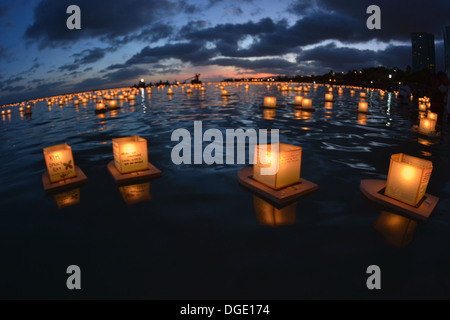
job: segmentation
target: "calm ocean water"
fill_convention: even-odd
[[[450,130],[444,126],[441,138],[435,141],[417,138],[410,130],[417,122],[418,113],[398,104],[394,96],[388,93],[382,99],[377,91],[369,98],[371,114],[366,116],[351,113],[357,106],[359,95],[351,96],[347,88],[341,97],[334,90],[335,102],[331,105],[324,104],[325,87],[310,91],[316,113],[299,112],[286,104],[294,101],[294,93],[282,93],[274,87],[251,86],[249,91],[233,86],[228,87],[231,96],[224,100],[215,86],[208,86],[204,95],[197,90],[189,97],[178,87],[171,101],[162,89],[138,96],[134,105],[124,101],[121,109],[100,119],[93,111],[94,102],[76,107],[71,101],[62,108],[41,102],[34,107],[31,118],[21,117],[18,110],[0,120],[0,251],[1,257],[0,298],[93,298],[196,299],[294,299],[317,298],[450,298]],[[177,143],[171,141],[171,133],[178,128],[185,128],[193,133],[194,121],[203,121],[203,129],[280,129],[281,141],[303,147],[301,177],[319,184],[319,191],[279,211],[239,186],[236,176],[242,165],[173,165],[170,152]],[[427,192],[442,198],[427,224],[416,222],[383,210],[366,201],[360,193],[359,184],[362,179],[386,179],[391,154],[402,152],[429,160],[435,165]],[[148,140],[149,160],[163,172],[163,177],[150,183],[125,189],[117,187],[105,167],[113,159],[112,138],[138,135]],[[89,178],[88,184],[67,194],[46,197],[40,178],[45,169],[42,148],[67,142],[72,147],[75,161]],[[72,292],[66,289],[66,267],[77,264],[82,269],[82,291]],[[366,288],[366,268],[376,264],[382,269],[382,291],[372,292]],[[275,113],[259,108],[265,95],[277,96],[280,107]],[[77,203],[65,208],[57,208],[65,203],[69,199]],[[149,201],[134,203],[136,194]]]

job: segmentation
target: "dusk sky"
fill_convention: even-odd
[[[184,80],[200,72],[202,81],[214,81],[232,77],[323,74],[331,70],[338,72],[382,65],[404,69],[411,64],[410,32],[429,32],[435,34],[437,70],[443,69],[444,55],[442,32],[445,25],[450,25],[450,0],[409,1],[387,0],[312,0],[118,0],[110,1],[88,0],[17,0],[1,2],[0,8],[0,105],[52,95],[133,85],[143,77],[146,82]],[[368,30],[366,8],[372,4],[380,6],[382,14],[382,30]],[[82,30],[67,30],[67,7],[74,4],[80,6]]]

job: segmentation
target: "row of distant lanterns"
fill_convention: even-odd
[[[119,102],[127,101],[132,102],[136,101],[136,96],[141,92],[137,89],[123,88],[111,90],[104,90],[67,95],[57,96],[49,98],[34,100],[27,103],[23,102],[11,106],[19,106],[19,111],[21,114],[32,115],[32,106],[41,101],[45,100],[50,108],[54,104],[61,106],[73,100],[74,105],[87,104],[90,99],[96,102],[95,113],[100,114],[105,113],[109,110],[115,110],[119,109]],[[294,98],[294,106],[305,111],[314,111],[312,99],[307,98],[300,95],[301,92],[307,93],[312,89],[316,90],[321,85],[317,84],[300,84],[294,87],[283,83],[271,83],[258,82],[254,83],[237,83],[236,87],[244,86],[245,90],[249,90],[250,85],[266,85],[268,89],[274,87],[283,92],[294,92],[298,93]],[[437,114],[433,113],[429,111],[431,103],[428,97],[419,98],[419,102],[418,106],[420,117],[419,125],[414,127],[413,130],[420,134],[427,136],[436,136],[436,132]],[[349,89],[352,96],[356,95],[358,89],[360,99],[357,111],[361,114],[370,114],[368,102],[366,100],[368,93],[376,90],[374,89],[365,89],[360,87],[348,86],[337,86],[325,85],[328,89],[328,93],[325,94],[325,101],[330,103],[334,101],[333,91],[337,88],[337,94],[342,95],[345,89]],[[169,85],[166,93],[170,96],[174,95],[174,89],[179,87],[189,95],[196,89],[205,93],[206,89],[204,85]],[[277,101],[276,97],[265,96],[263,103],[262,108],[277,108]],[[214,86],[219,89],[223,97],[227,98],[230,94],[225,88],[234,84],[232,83],[219,83]],[[12,111],[10,109],[1,111],[2,116],[11,115]],[[145,88],[148,95],[152,95],[152,87]],[[162,85],[155,88],[159,91],[164,90],[166,86]],[[379,89],[380,97],[384,97],[385,91]],[[399,92],[394,92],[396,98]],[[209,87],[213,83],[207,83]]]

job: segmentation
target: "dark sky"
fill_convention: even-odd
[[[308,74],[323,74],[331,69],[337,72],[382,65],[404,69],[411,64],[410,32],[432,32],[436,38],[437,68],[443,69],[443,48],[442,33],[444,26],[450,25],[450,0],[383,0],[379,1],[367,0],[120,0],[109,1],[89,0],[17,0],[0,2],[0,104],[64,93],[132,85],[143,77],[146,81],[173,80],[183,81],[197,73],[202,73],[202,80],[211,81],[232,77]],[[367,6],[377,4],[381,8],[382,30],[367,30]],[[73,3],[81,8],[82,30],[68,30],[66,8]]]

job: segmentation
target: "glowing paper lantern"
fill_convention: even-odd
[[[256,146],[255,155],[255,160],[253,168],[253,179],[266,185],[273,189],[280,189],[300,182],[301,159],[302,151],[301,147],[280,143],[278,151],[272,149],[272,145],[260,145]],[[272,172],[263,172],[262,169],[273,172],[277,171],[275,174],[269,174]],[[269,173],[268,175],[264,175],[264,173]]]
[[[98,113],[104,113],[108,110],[106,110],[106,106],[103,101],[99,101],[96,105],[96,108],[95,112]]]
[[[77,105],[81,104],[80,103],[80,101],[78,100],[74,100],[74,104]]]
[[[422,118],[421,120],[420,118],[419,131],[420,133],[427,134],[435,132],[436,124],[436,120],[428,118]]]
[[[425,194],[432,171],[433,167],[432,162],[424,159],[414,157],[404,154],[396,154],[391,156],[391,160],[387,183],[385,193],[385,195],[410,205],[415,206],[421,201]]]
[[[303,97],[301,96],[295,96],[295,100],[294,104],[297,106],[302,106]]]
[[[149,166],[148,160],[147,145],[147,140],[137,136],[129,137],[113,139],[114,163],[119,172],[123,174],[145,170],[148,170]]]
[[[44,148],[43,151],[48,172],[49,179],[51,183],[55,183],[61,181],[71,178],[76,177],[77,174],[76,171],[71,147],[67,144],[64,144],[55,146],[52,147]]]
[[[355,90],[350,90],[350,94],[353,95],[355,94]]]
[[[368,111],[368,103],[363,101],[360,101],[358,105],[358,112],[365,113],[369,112]]]
[[[110,100],[108,103],[108,105],[109,109],[113,110],[118,109],[118,102],[115,100]]]
[[[360,94],[360,98],[365,99],[367,95],[365,92],[361,92]]]
[[[277,101],[276,97],[264,97],[264,104],[263,106],[267,108],[276,108]]]
[[[167,94],[169,95],[173,95],[173,89],[169,88]]]
[[[312,100],[307,98],[304,98],[302,101],[302,107],[305,108],[312,108]]]
[[[227,90],[222,90],[221,93],[222,96],[228,96],[229,94]]]
[[[187,89],[186,92],[188,95],[191,94],[192,94],[192,90],[191,89]]]
[[[327,94],[325,94],[325,100],[329,102],[332,102],[333,100],[333,94],[329,93]]]
[[[428,113],[427,117],[432,120],[436,120],[437,122],[438,118],[438,114],[437,113],[429,112]]]
[[[128,97],[129,100],[135,100],[136,98],[134,94],[130,94]]]
[[[428,111],[427,110],[427,105],[424,103],[419,103],[419,111],[424,112]]]
[[[339,88],[338,93],[339,95],[343,95],[343,89],[341,88]]]

